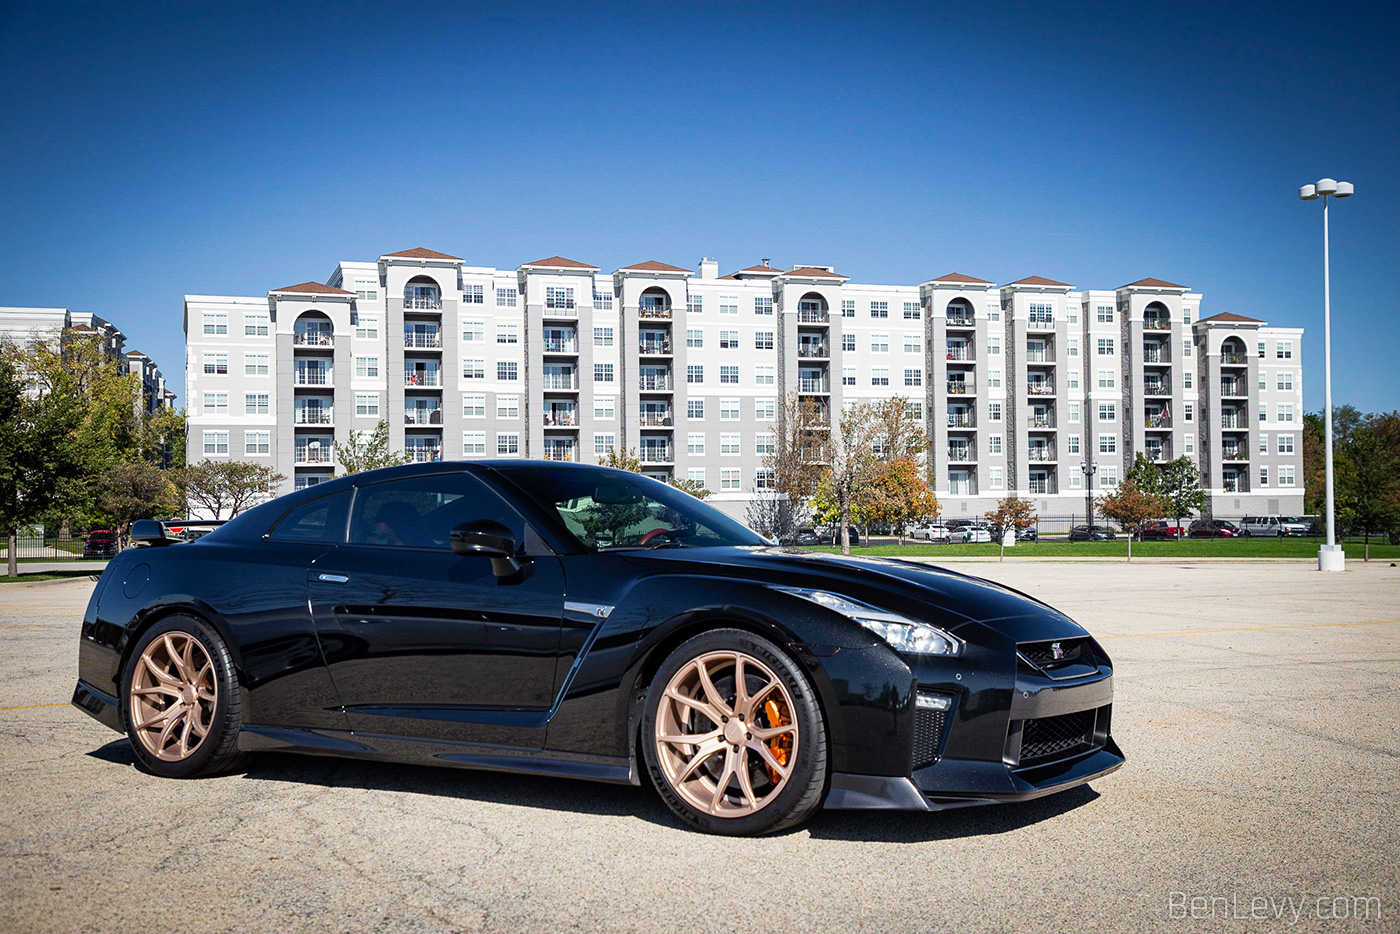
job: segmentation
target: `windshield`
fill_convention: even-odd
[[[655,480],[619,470],[562,466],[545,468],[535,467],[507,468],[500,470],[527,495],[559,520],[580,545],[591,551],[668,547],[762,545],[767,542],[746,527],[690,495]]]

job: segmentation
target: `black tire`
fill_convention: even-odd
[[[824,719],[811,684],[799,667],[771,641],[752,633],[735,629],[718,629],[692,638],[676,649],[659,668],[648,689],[643,712],[640,740],[650,779],[667,806],[688,825],[708,833],[738,836],[752,836],[784,830],[803,822],[820,807],[826,786],[828,751]],[[757,810],[739,817],[718,816],[698,809],[682,797],[662,766],[657,727],[665,692],[672,679],[693,662],[712,653],[739,652],[761,663],[779,680],[791,702],[791,715],[796,728],[796,751],[790,762],[788,779]]]
[[[237,742],[244,715],[244,702],[232,658],[224,641],[212,626],[193,616],[177,615],[160,620],[144,633],[134,646],[122,675],[121,708],[123,723],[140,767],[153,774],[170,778],[190,778],[235,770],[247,755],[238,751]],[[156,652],[164,652],[160,646],[184,644],[184,640],[191,640],[202,655],[200,666],[212,669],[202,682],[213,685],[215,695],[211,706],[202,709],[207,712],[207,733],[184,755],[177,748],[165,757],[156,754],[150,744],[153,740],[143,738],[136,719],[144,702],[132,693],[139,669],[144,681],[149,681],[143,661],[149,649],[159,642]],[[162,711],[147,709],[147,714],[161,715]],[[176,705],[160,700],[171,708]]]

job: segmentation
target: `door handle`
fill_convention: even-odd
[[[338,574],[326,573],[319,573],[317,579],[324,582],[343,583],[347,583],[349,579],[348,576]]]

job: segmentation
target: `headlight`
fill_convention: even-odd
[[[961,652],[963,642],[942,629],[829,592],[797,588],[775,587],[773,589],[805,599],[846,616],[881,638],[897,651],[914,654],[945,656],[958,656]]]

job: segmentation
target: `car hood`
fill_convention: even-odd
[[[1011,588],[938,566],[897,559],[839,555],[779,547],[663,549],[627,555],[631,562],[658,573],[693,573],[715,578],[731,578],[766,584],[824,590],[925,621],[954,632],[964,627],[981,623],[1017,641],[1086,636],[1084,629],[1050,605]]]

